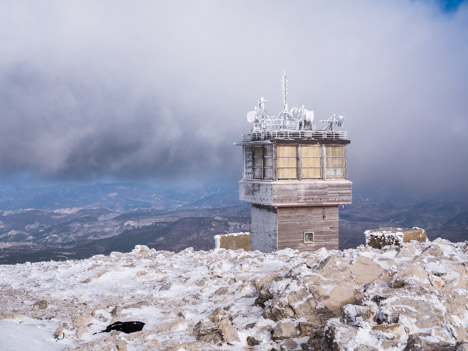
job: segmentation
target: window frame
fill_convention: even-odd
[[[303,238],[304,244],[311,244],[315,243],[315,233],[312,231],[305,231],[307,232],[303,232]],[[306,240],[306,238],[308,234],[311,234],[312,236],[312,240]]]

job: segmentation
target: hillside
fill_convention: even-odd
[[[408,243],[402,248],[379,250],[361,246],[343,251],[328,251],[324,249],[311,253],[285,250],[269,254],[254,252],[217,250],[207,251],[184,250],[178,253],[159,251],[138,245],[131,253],[114,252],[107,256],[100,255],[84,260],[75,261],[27,263],[0,267],[0,350],[233,350],[404,350],[466,350],[468,321],[468,280],[467,276],[468,244],[437,240],[425,243]],[[143,330],[129,334],[115,331],[99,333],[113,322],[137,321],[145,323]]]

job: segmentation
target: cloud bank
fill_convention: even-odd
[[[251,129],[244,116],[260,96],[265,96],[269,113],[277,113],[281,107],[280,78],[284,67],[289,75],[289,106],[302,105],[315,110],[317,119],[327,118],[333,113],[344,114],[352,142],[350,148],[350,177],[358,187],[375,190],[384,189],[401,192],[467,192],[468,164],[465,152],[468,148],[468,6],[464,2],[455,11],[445,12],[435,1],[268,1],[196,1],[157,2],[91,1],[72,2],[50,1],[5,1],[0,6],[0,170],[3,176],[17,172],[29,172],[48,179],[73,180],[97,180],[104,177],[123,179],[171,179],[180,180],[210,178],[241,179],[241,151],[232,145]]]

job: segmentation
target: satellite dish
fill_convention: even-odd
[[[297,119],[298,117],[299,119],[299,112],[300,112],[298,108],[296,107],[294,107],[289,110],[291,111],[289,111],[293,118]]]
[[[265,118],[266,114],[264,110],[260,109],[261,110],[256,111],[255,116],[256,114],[256,119],[259,120]],[[253,110],[252,112],[254,112]]]
[[[344,124],[344,116],[340,115],[342,116],[338,116],[337,118],[337,121],[336,122],[338,127],[342,127]]]
[[[304,120],[309,123],[312,123],[314,119],[314,111],[311,111],[304,109]]]
[[[255,111],[249,111],[247,114],[247,120],[249,123],[253,123],[255,120],[257,116],[257,112]]]

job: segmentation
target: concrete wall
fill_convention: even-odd
[[[247,251],[251,251],[251,242],[250,233],[236,233],[234,234],[222,234],[215,236],[218,238],[215,238],[217,242],[216,248],[222,248],[227,249],[234,250],[243,249]],[[218,246],[219,243],[219,247]]]
[[[273,207],[259,206],[252,204],[251,213],[251,246],[252,250],[258,250],[264,252],[272,252],[278,250],[277,237],[278,227],[277,214],[277,210]]]
[[[244,180],[239,183],[239,200],[257,204],[280,207],[281,206],[304,206],[302,205],[315,206],[349,204],[352,202],[352,182],[345,180],[287,181],[266,181]]]

